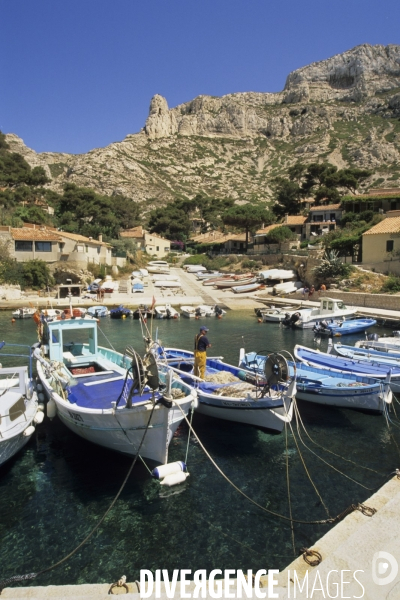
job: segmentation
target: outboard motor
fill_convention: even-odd
[[[215,315],[218,317],[222,315],[222,309],[217,305],[215,305]]]
[[[200,317],[201,316],[201,312],[200,308],[196,308],[195,312],[195,316],[198,317]]]
[[[286,313],[285,316],[285,317],[282,322],[283,324],[284,325],[289,326],[291,322],[290,321],[291,316],[290,313]]]
[[[367,335],[367,340],[372,341],[378,341],[379,339],[379,335],[376,333],[372,333]]]
[[[166,311],[166,315],[167,319],[170,319],[171,317],[171,312],[169,308],[167,308]]]
[[[318,321],[314,324],[313,329],[313,331],[316,333],[320,333],[322,328],[321,325],[322,324]]]
[[[299,320],[301,316],[300,312],[295,312],[290,318],[290,324],[293,325]]]

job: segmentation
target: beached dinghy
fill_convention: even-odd
[[[390,385],[393,392],[400,391],[400,366],[393,367],[382,363],[379,358],[375,361],[367,362],[363,360],[346,358],[329,354],[308,348],[297,344],[294,349],[295,356],[299,361],[308,365],[333,371],[345,373],[350,373],[354,375],[375,378],[381,381],[390,380]]]
[[[263,287],[259,282],[255,282],[255,283],[244,285],[240,285],[231,287],[231,290],[235,293],[248,293],[253,292]]]
[[[146,435],[140,452],[141,456],[163,464],[167,462],[168,447],[173,435],[197,396],[177,381],[172,383],[169,396],[175,397],[175,403],[166,400],[159,386],[159,372],[152,354],[148,353],[143,359],[131,348],[127,348],[124,354],[97,345],[97,322],[77,319],[40,324],[41,346],[34,349],[34,355],[37,360],[37,372],[46,393],[55,402],[58,415],[65,425],[78,435],[91,442],[130,455],[135,455],[146,431]]]
[[[34,432],[36,423],[42,423],[45,414],[38,407],[38,401],[36,392],[33,386],[31,356],[31,351],[30,347],[12,344],[6,344],[3,340],[0,344],[0,350],[9,349],[16,353],[1,352],[0,356],[15,357],[17,362],[24,356],[30,360],[29,372],[26,366],[3,368],[0,364],[0,465],[7,461],[13,456],[27,443]],[[22,356],[21,348],[28,350],[28,354]]]
[[[317,404],[377,412],[382,413],[387,405],[391,404],[393,396],[389,383],[347,373],[340,373],[320,368],[308,366],[300,362],[294,363],[288,360],[289,368],[292,373],[296,367],[297,379],[296,377],[297,387],[296,399],[311,402]],[[243,347],[240,352],[239,367],[261,374],[265,373],[266,356],[253,352],[245,353]]]
[[[192,389],[197,391],[199,403],[196,410],[204,415],[251,425],[279,432],[283,430],[285,423],[291,422],[293,411],[293,399],[296,393],[296,382],[295,377],[290,377],[284,368],[276,370],[276,374],[268,383],[262,378],[245,373],[242,369],[223,362],[218,358],[207,358],[205,382],[193,375],[194,353],[174,348],[165,348],[158,346],[154,346],[157,359],[160,365],[166,365],[170,368]]]

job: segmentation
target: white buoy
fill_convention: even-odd
[[[156,479],[162,479],[167,476],[172,474],[184,472],[186,471],[186,464],[181,461],[177,461],[169,464],[161,465],[155,468],[152,473]]]
[[[32,425],[31,425],[25,429],[23,433],[24,436],[26,437],[30,437],[35,431],[35,427]]]
[[[43,402],[45,399],[45,395],[42,393],[38,393],[38,397],[39,401]]]
[[[47,404],[47,416],[51,419],[55,417],[57,412],[57,409],[55,401],[51,398],[50,398]]]
[[[184,482],[189,475],[189,473],[181,471],[182,472],[178,472],[171,474],[167,475],[160,483],[160,485],[170,487]]]
[[[35,414],[34,421],[37,424],[39,424],[43,422],[45,416],[43,412],[39,411]]]
[[[45,406],[45,404],[43,403],[39,403],[38,406],[38,410],[44,412]]]

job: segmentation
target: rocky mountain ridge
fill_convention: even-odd
[[[376,175],[366,183],[398,188],[400,175],[400,45],[372,46],[364,44],[344,53],[299,69],[288,75],[283,92],[274,93],[249,92],[230,94],[222,97],[200,96],[189,102],[170,109],[165,98],[157,94],[151,99],[149,115],[142,132],[128,135],[123,141],[79,155],[46,152],[38,154],[26,147],[17,135],[9,134],[7,138],[12,150],[21,153],[32,166],[43,166],[53,181],[48,186],[59,191],[67,181],[108,194],[122,193],[136,201],[145,201],[148,207],[164,203],[176,197],[192,197],[198,193],[216,197],[231,197],[243,202],[256,198],[268,201],[272,197],[269,185],[271,177],[284,174],[289,166],[300,160],[307,163],[325,159],[339,167],[352,166],[375,169]]]

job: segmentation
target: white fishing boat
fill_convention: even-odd
[[[278,280],[280,281],[297,279],[297,275],[296,271],[292,270],[276,269],[270,269],[264,270],[258,273],[259,277],[265,280]]]
[[[263,287],[259,282],[255,282],[255,283],[244,285],[234,286],[230,288],[234,293],[248,293],[253,292]]]
[[[215,316],[220,317],[227,313],[226,312],[225,310],[224,310],[216,304],[214,305],[200,305],[195,308],[195,312],[197,311],[199,314],[199,316],[203,316],[208,317]]]
[[[273,293],[276,295],[295,293],[296,292],[303,287],[303,283],[298,281],[290,281],[288,282],[281,283],[274,286],[273,287]]]
[[[267,386],[264,377],[263,384],[260,377],[246,372],[239,368],[221,361],[221,357],[213,358],[207,358],[206,367],[206,377],[205,381],[195,376],[193,372],[194,360],[194,353],[176,348],[166,348],[158,347],[154,352],[160,364],[168,366],[185,383],[198,394],[198,404],[195,411],[211,417],[242,423],[278,432],[282,431],[286,423],[292,421],[293,409],[293,400],[296,393],[296,378],[288,374],[289,369],[280,368],[274,371],[275,364],[269,363],[271,376]],[[286,364],[285,358],[280,355],[281,359],[280,365]]]
[[[158,280],[153,283],[154,287],[159,288],[180,288],[181,286],[181,281],[179,280]]]
[[[147,266],[147,269],[148,273],[157,274],[168,274],[170,271],[169,263],[166,261],[160,260],[156,260],[154,261],[150,261]]]
[[[279,323],[284,321],[288,314],[290,315],[294,313],[293,307],[292,306],[288,307],[272,307],[268,309],[261,309],[260,311],[262,318],[264,322],[277,322]]]
[[[35,424],[43,422],[44,414],[41,407],[39,411],[37,394],[33,385],[30,347],[12,344],[6,344],[3,340],[0,344],[0,350],[11,348],[13,353],[0,352],[0,356],[14,357],[19,359],[23,356],[30,359],[30,368],[25,366],[13,367],[0,367],[0,465],[7,461],[13,456],[28,442],[35,430]],[[27,349],[29,354],[21,355],[21,348]]]
[[[109,311],[108,307],[104,306],[93,306],[87,309],[87,313],[88,315],[96,318],[105,317],[109,316]]]
[[[180,279],[178,275],[168,274],[155,274],[151,277],[151,281],[154,282],[162,280],[167,281],[180,281]]]
[[[356,347],[362,348],[366,348],[375,349],[381,351],[381,352],[400,353],[400,331],[394,331],[392,336],[380,336],[376,333],[372,334],[367,334],[365,339],[357,341],[355,344]]]
[[[186,267],[186,271],[189,273],[195,273],[207,271],[206,267],[205,267],[201,265],[187,265]]]
[[[152,353],[147,353],[143,361],[133,348],[128,347],[123,354],[109,348],[97,346],[97,322],[80,319],[40,323],[41,345],[34,350],[38,375],[50,402],[54,402],[60,419],[68,428],[81,437],[91,442],[128,455],[136,455],[141,444],[140,455],[161,464],[167,463],[169,444],[177,428],[196,400],[196,393],[186,388],[177,381],[167,381],[167,391],[161,392],[159,388],[159,372]]]
[[[36,312],[36,308],[26,307],[22,307],[12,312],[12,315],[14,319],[21,319],[32,318],[34,313]]]
[[[196,308],[192,306],[186,305],[181,305],[180,308],[181,315],[188,318],[198,318],[201,316],[205,316],[198,313],[196,313]]]
[[[119,282],[117,281],[113,281],[111,276],[106,276],[105,280],[103,282],[100,287],[100,291],[104,293],[111,294],[115,292],[118,292],[119,286]]]
[[[180,317],[180,313],[169,304],[165,304],[167,305],[156,305],[154,311],[155,309],[156,318],[159,319],[177,319]]]
[[[353,307],[347,308],[342,300],[324,297],[320,299],[320,306],[317,308],[313,308],[306,313],[302,313],[297,320],[298,321],[292,323],[295,327],[302,328],[312,328],[318,320],[341,318],[352,316],[357,312],[357,308]]]
[[[216,271],[201,271],[196,273],[196,278],[201,281],[209,279],[212,279],[219,278],[224,275],[223,273]]]
[[[258,283],[259,286],[260,284],[257,279],[257,277],[251,277],[251,278],[235,280],[215,282],[214,286],[219,289],[225,289],[229,288],[236,287]]]

